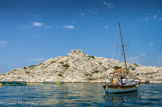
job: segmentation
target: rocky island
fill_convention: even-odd
[[[71,50],[71,54],[70,52],[67,56],[60,56],[55,58],[51,58],[37,65],[32,65],[27,67],[19,68],[16,69],[6,73],[0,74],[0,80],[3,81],[17,81],[38,82],[44,82],[42,81],[55,82],[61,81],[68,82],[108,82],[110,77],[109,73],[113,71],[116,67],[124,67],[124,63],[122,63],[117,60],[104,58],[105,57],[98,57],[92,56],[85,54],[83,54],[82,50]],[[135,75],[139,78],[140,78],[142,82],[144,82],[148,80],[152,83],[162,83],[162,67],[147,66],[143,66],[135,63],[128,63],[128,69]]]

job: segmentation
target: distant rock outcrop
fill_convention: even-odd
[[[72,52],[68,54],[69,55],[64,57],[60,56],[56,58],[51,58],[42,63],[35,65],[27,66],[29,67],[18,68],[7,73],[1,74],[0,75],[0,80],[3,81],[18,81],[37,82],[41,82],[45,81],[54,82],[60,81],[69,82],[107,82],[110,77],[109,73],[113,71],[115,66],[124,67],[124,63],[120,63],[119,61],[113,59],[109,59],[101,57],[90,56],[82,53],[82,50],[72,50]],[[148,80],[153,83],[162,83],[162,67],[144,66],[137,64],[130,64],[129,62],[128,67],[130,71],[144,82]]]

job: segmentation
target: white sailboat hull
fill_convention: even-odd
[[[138,90],[138,87],[134,87],[136,88],[124,89],[105,89],[106,93],[123,93],[130,92]]]
[[[117,85],[104,85],[103,88],[104,88],[106,93],[123,93],[130,92],[138,90],[138,88],[140,84],[139,82],[138,84],[130,85],[121,85],[123,86]]]

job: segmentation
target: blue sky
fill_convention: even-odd
[[[72,49],[82,49],[84,53],[94,56],[112,58],[117,51],[113,51],[114,47],[115,40],[119,41],[120,38],[116,39],[119,35],[118,21],[120,22],[122,30],[122,34],[126,44],[130,44],[127,46],[128,54],[126,50],[127,59],[134,63],[138,63],[144,65],[158,66],[162,66],[162,21],[162,0],[0,0],[0,73],[8,72],[8,71],[25,66],[29,66],[34,64],[38,64],[52,57],[62,56],[66,56]]]

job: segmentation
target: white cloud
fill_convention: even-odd
[[[64,25],[63,28],[72,29],[74,29],[76,27],[72,25]]]
[[[145,21],[148,21],[150,19],[147,17],[145,17]]]
[[[60,28],[62,27],[58,25],[54,28]]]
[[[29,28],[36,27],[40,27],[46,29],[51,29],[53,27],[49,25],[45,25],[45,24],[41,22],[38,22],[34,21],[36,22],[31,22],[30,25],[24,25],[23,28],[28,29]]]
[[[147,21],[149,20],[147,19],[152,20],[158,21],[160,19],[161,15],[161,11],[157,6],[153,5],[151,8],[151,10],[150,8],[147,16],[145,19],[145,21]]]
[[[29,61],[43,61],[47,58],[28,58],[30,59],[26,59]]]
[[[110,27],[109,26],[105,26],[105,29],[109,29]]]
[[[154,14],[153,17],[153,19],[157,19],[158,14]]]
[[[97,10],[88,10],[87,13],[92,14],[97,14]]]
[[[143,57],[147,55],[144,53],[139,54]]]
[[[81,16],[85,16],[85,13],[81,12],[80,14]]]
[[[73,25],[65,25],[61,26],[59,25],[54,28],[61,28],[70,29],[74,29],[76,27]]]
[[[51,26],[46,26],[43,28],[47,29],[51,29],[53,27]]]
[[[160,21],[162,21],[162,18],[157,19]]]
[[[45,25],[41,22],[32,22],[32,26],[39,27],[43,26]]]
[[[152,43],[150,43],[149,46],[152,47],[155,45]]]
[[[115,8],[116,6],[112,3],[103,2],[103,4],[107,6],[109,8]]]
[[[139,25],[139,21],[138,20],[130,25],[132,26],[130,27],[135,27]]]
[[[3,40],[5,41],[0,41],[0,45],[6,45],[7,43],[7,41]]]
[[[25,26],[22,27],[26,29],[31,28],[31,26],[29,26],[23,25]]]
[[[81,16],[85,16],[91,14],[97,14],[98,12],[98,10],[96,9],[91,9],[80,13]]]

